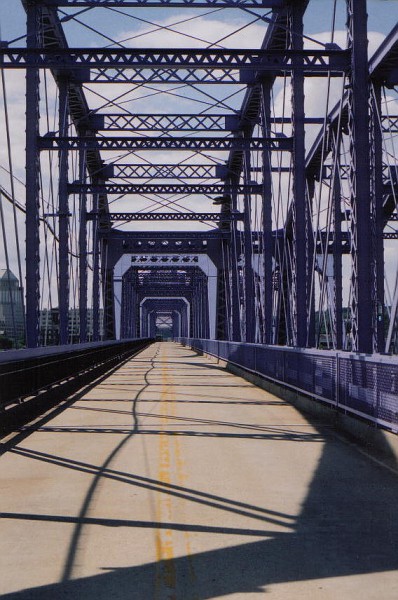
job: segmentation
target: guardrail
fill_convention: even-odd
[[[19,405],[31,397],[73,381],[79,384],[79,380],[87,381],[110,368],[137,351],[149,344],[152,340],[148,338],[94,343],[78,344],[68,346],[46,347],[14,351],[6,351],[0,354],[0,427],[11,405]]]
[[[379,355],[367,355],[323,350],[301,349],[211,340],[179,338],[178,341],[199,351],[205,352],[267,379],[273,382],[309,396],[345,412],[353,414],[398,434],[398,357]]]

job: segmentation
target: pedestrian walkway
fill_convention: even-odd
[[[231,374],[213,361],[177,344],[157,342],[76,396],[50,416],[20,430],[0,458],[0,593],[5,600],[55,600],[60,599],[103,600],[201,600],[217,598],[239,600],[266,598],[289,600],[396,600],[398,596],[398,474],[371,459],[324,424],[309,419],[284,401]]]

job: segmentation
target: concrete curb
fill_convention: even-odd
[[[331,425],[350,442],[354,442],[360,446],[361,451],[365,453],[370,457],[379,461],[398,472],[398,435],[378,428],[356,417],[334,408],[327,404],[276,383],[223,360],[206,353],[203,353],[208,359],[236,375],[241,377],[259,387],[295,406],[298,410],[323,420],[326,424]]]

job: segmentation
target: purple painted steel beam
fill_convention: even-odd
[[[218,150],[222,151],[236,149],[243,150],[248,147],[254,150],[261,150],[268,147],[276,151],[290,151],[292,147],[292,138],[280,138],[272,137],[267,139],[259,138],[253,138],[246,140],[237,138],[215,137],[166,137],[162,138],[129,136],[118,138],[101,136],[103,137],[88,136],[84,138],[71,136],[62,138],[49,134],[39,139],[39,145],[42,150],[54,150],[64,146],[70,150],[88,149],[106,150],[161,150],[165,149],[180,150]]]
[[[307,346],[307,335],[308,329],[307,314],[308,292],[308,274],[307,265],[308,255],[307,244],[309,232],[308,227],[308,212],[306,201],[305,157],[304,96],[304,77],[302,72],[294,71],[292,77],[292,104],[293,138],[293,198],[294,208],[292,274],[292,283],[293,297],[292,301],[293,315],[293,344],[303,348]],[[300,0],[291,5],[291,45],[294,50],[301,50],[303,46],[303,18],[305,2]],[[295,61],[300,63],[301,59],[297,54]]]
[[[178,67],[164,69],[156,68],[134,68],[130,70],[123,68],[115,68],[99,67],[87,72],[86,76],[79,78],[86,83],[95,84],[133,84],[137,85],[144,84],[173,84],[180,83],[192,85],[200,84],[203,85],[241,84],[246,83],[245,78],[240,77],[239,72],[223,69],[216,70],[212,71],[208,70],[202,70],[182,69]]]
[[[334,234],[333,259],[334,286],[335,322],[336,334],[336,349],[343,349],[343,304],[342,257],[342,222],[341,199],[340,168],[341,167],[339,157],[341,137],[341,132],[337,132],[337,137],[335,144],[333,162],[334,166],[332,178],[333,194],[333,214]]]
[[[352,302],[351,306],[353,350],[365,353],[373,353],[373,308],[372,304],[374,283],[373,278],[372,234],[370,196],[370,149],[369,132],[370,128],[369,111],[369,72],[367,54],[367,23],[366,0],[347,0],[349,43],[352,53],[352,61],[348,94],[349,120],[348,124],[351,140],[351,205],[352,245],[351,249],[352,261]]]
[[[380,123],[380,117],[382,110],[382,92],[380,83],[373,82],[371,94],[371,135],[372,139],[371,150],[371,169],[372,173],[371,182],[371,197],[374,226],[374,281],[374,286],[376,309],[374,312],[374,347],[377,352],[383,352],[385,349],[385,338],[384,315],[385,308],[384,287],[384,244],[383,233],[385,221],[383,207],[384,194],[383,177],[383,142],[382,123]]]
[[[144,163],[134,164],[115,163],[113,164],[105,165],[103,172],[107,179],[128,179],[132,178],[139,179],[153,178],[162,179],[183,179],[187,178],[192,179],[225,179],[227,172],[226,165],[220,164],[148,164]]]
[[[100,309],[100,246],[102,245],[102,241],[99,236],[99,220],[97,215],[97,219],[94,221],[93,228],[93,271],[92,294],[93,320],[93,341],[99,341],[100,337],[100,323],[99,319]],[[98,194],[94,194],[93,199],[93,210],[98,213],[99,203],[99,199]]]
[[[101,265],[102,285],[104,312],[103,310],[104,320],[103,324],[104,332],[104,340],[110,340],[115,338],[115,311],[113,285],[113,269],[108,266],[108,260],[109,242],[106,240],[102,240],[101,257]]]
[[[264,343],[269,344],[273,343],[273,247],[272,222],[272,191],[271,160],[270,153],[264,150],[263,155],[263,243],[264,269]],[[271,82],[266,81],[262,84],[261,95],[261,101],[262,113],[261,117],[264,136],[268,136],[271,125],[271,93],[272,87]]]
[[[224,194],[227,188],[225,184],[121,184],[108,182],[100,185],[90,184],[82,184],[78,183],[68,185],[69,194],[85,192],[87,194],[105,192],[103,193],[120,195],[131,194],[193,194],[220,195]],[[246,193],[257,194],[261,193],[261,186],[257,184],[238,186],[237,193],[241,194]]]
[[[33,49],[8,47],[6,42],[0,49],[0,58],[3,68],[23,69],[36,66],[43,69],[67,70],[80,83],[89,79],[88,69],[114,69],[118,70],[133,69],[151,69],[163,71],[167,69],[208,70],[219,70],[224,73],[233,70],[247,71],[249,81],[240,80],[242,84],[253,83],[256,73],[283,74],[297,70],[310,76],[343,73],[349,68],[349,53],[344,50],[304,50],[303,48],[283,51],[268,49],[209,49],[175,48],[171,49],[135,48],[57,48]],[[300,62],[295,64],[298,57]]]
[[[69,215],[68,192],[68,150],[65,148],[60,148],[58,153],[59,157],[59,182],[58,186],[59,202],[59,244],[58,253],[59,269],[58,274],[59,280],[58,284],[59,296],[59,333],[60,345],[68,344],[69,304]],[[68,92],[66,79],[61,79],[58,84],[59,94],[59,129],[61,136],[66,136],[68,132]]]
[[[230,301],[229,307],[230,313],[230,318],[227,322],[231,321],[231,325],[228,330],[229,339],[235,341],[241,341],[242,337],[241,318],[241,309],[240,276],[238,263],[240,252],[240,239],[237,224],[237,222],[232,222],[230,228],[231,232],[230,239],[226,240],[224,244],[225,249],[224,254],[224,261],[228,256],[228,262],[229,272],[224,273],[224,277],[226,302]],[[230,178],[228,181],[231,185],[232,192],[231,197],[231,206],[232,210],[237,210],[237,195],[236,188],[239,175],[231,174]],[[230,292],[230,299],[227,297]]]
[[[164,132],[164,130],[173,131],[232,131],[237,129],[239,124],[239,116],[233,113],[227,114],[154,114],[150,114],[108,113],[95,113],[90,116],[88,120],[93,131],[119,131],[122,129],[130,129],[136,131],[159,131]]]
[[[382,43],[372,57],[369,64],[369,69],[372,79],[378,83],[392,88],[398,84],[398,71],[397,67],[398,61],[398,22],[387,37]]]
[[[240,213],[227,215],[223,215],[219,213],[148,213],[142,212],[140,213],[109,213],[109,219],[112,221],[122,221],[126,222],[137,221],[221,221],[242,220],[244,216]],[[92,213],[88,213],[87,218],[93,220],[96,216]]]
[[[205,8],[214,7],[216,0],[45,0],[46,5],[57,7],[108,7],[141,8],[159,8],[163,7],[167,8],[171,7],[176,8]],[[241,8],[274,9],[283,8],[287,0],[218,0],[219,5],[226,8]],[[40,0],[33,0],[39,3]]]
[[[39,313],[40,291],[40,273],[39,268],[40,260],[39,245],[40,241],[39,232],[39,191],[40,187],[39,178],[39,150],[38,146],[39,126],[39,70],[33,66],[26,72],[26,326],[27,346],[31,348],[37,347],[39,342]],[[35,49],[39,44],[40,8],[30,3],[27,7],[27,50]]]
[[[87,341],[87,296],[88,292],[87,269],[87,222],[86,218],[87,206],[87,198],[86,193],[82,192],[79,199],[79,315],[80,331],[79,329],[80,342],[83,343]],[[79,178],[81,182],[85,182],[86,164],[86,156],[84,151],[80,151],[79,156]]]
[[[243,199],[244,207],[244,299],[245,321],[245,341],[252,344],[255,340],[256,324],[255,296],[254,283],[254,274],[252,261],[253,249],[251,228],[252,212],[251,192],[246,192]],[[245,188],[250,187],[250,169],[251,159],[250,152],[247,148],[244,154],[244,169],[243,174]]]

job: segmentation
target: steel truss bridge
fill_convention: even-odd
[[[345,40],[335,31],[316,40],[303,28],[310,0],[22,0],[27,26],[24,36],[1,41],[0,49],[9,179],[1,188],[2,205],[13,211],[13,220],[2,213],[6,274],[18,249],[20,283],[24,289],[25,339],[18,341],[32,350],[51,341],[57,345],[129,339],[161,335],[298,349],[375,354],[396,352],[398,339],[397,219],[398,27],[394,27],[374,53],[367,56],[367,0],[345,1]],[[227,26],[223,39],[206,40],[189,25],[214,10],[222,10]],[[26,99],[24,124],[7,100],[7,81],[23,84]],[[138,18],[148,29],[119,41],[110,28],[118,17],[124,24]],[[255,23],[258,44],[250,48],[250,34],[234,46],[235,36]],[[14,136],[26,128],[25,154],[13,151]],[[12,236],[7,229],[20,227],[21,219],[26,223],[25,235]],[[14,310],[13,346],[18,346]],[[158,24],[151,21],[150,10],[156,10]],[[90,36],[86,48],[81,41]]]

